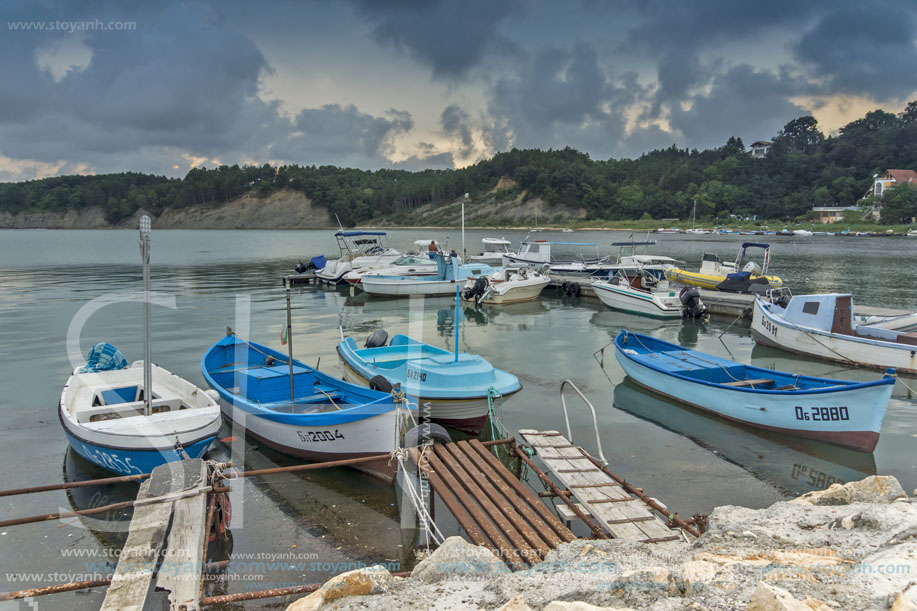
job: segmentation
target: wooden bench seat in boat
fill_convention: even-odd
[[[735,387],[756,386],[760,386],[770,384],[775,384],[775,381],[771,379],[748,379],[746,380],[741,380],[730,382],[721,383],[723,384],[721,385]]]
[[[76,415],[79,424],[119,418],[143,416],[145,412],[145,401],[133,401],[101,406],[79,410]],[[151,403],[153,414],[181,409],[184,407],[180,397],[154,399]]]
[[[316,390],[325,390],[310,396],[296,398],[292,403],[289,399],[260,404],[260,407],[272,410],[293,413],[305,413],[340,410],[342,407],[332,402],[342,399],[342,394],[338,391],[329,388],[321,387],[316,387]]]

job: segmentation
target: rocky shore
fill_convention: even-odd
[[[288,611],[391,609],[479,609],[509,611],[595,611],[603,609],[697,610],[810,611],[885,609],[904,611],[917,609],[917,500],[907,494],[893,476],[873,476],[866,479],[815,492],[759,510],[733,506],[717,507],[710,516],[708,531],[693,543],[671,542],[655,544],[626,543],[613,540],[580,540],[562,545],[529,570],[511,572],[490,552],[453,536],[415,567],[409,578],[396,578],[380,566],[338,575],[316,592],[289,605]]]

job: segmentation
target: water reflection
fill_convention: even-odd
[[[876,464],[872,453],[859,452],[812,440],[804,440],[793,436],[747,427],[694,408],[670,401],[646,390],[628,378],[614,388],[614,406],[631,414],[689,438],[704,447],[715,451],[724,458],[739,465],[760,479],[767,481],[789,494],[794,495],[826,487],[832,483],[852,481],[876,474]]]

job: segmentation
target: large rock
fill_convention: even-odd
[[[907,494],[894,476],[870,476],[865,479],[844,484],[832,484],[828,489],[806,493],[790,502],[799,503],[808,503],[814,505],[844,505],[857,502],[870,503],[889,503],[898,499],[907,498]]]
[[[301,599],[296,601],[287,607],[287,611],[316,611],[321,608],[323,604],[346,597],[367,595],[384,591],[396,580],[383,565],[375,565],[341,574],[334,577],[327,582],[318,590]]]
[[[426,583],[432,583],[459,577],[481,579],[490,579],[498,575],[508,572],[506,565],[490,551],[483,547],[474,545],[457,536],[448,538],[429,556],[418,564],[411,573],[411,577]]]
[[[746,611],[821,611],[825,609],[831,610],[823,602],[813,599],[809,599],[805,602],[797,600],[788,591],[765,582],[759,582],[746,607]]]

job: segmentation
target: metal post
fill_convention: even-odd
[[[461,211],[462,217],[462,257],[463,263],[466,259],[465,236],[465,204],[469,197],[469,193],[465,193],[462,203],[462,207]]]
[[[144,403],[144,414],[149,417],[152,412],[152,406],[151,355],[151,332],[150,309],[150,273],[149,269],[150,259],[150,244],[151,220],[149,216],[143,215],[140,219],[140,244],[143,272],[143,307],[144,329],[144,360],[143,381]]]
[[[455,325],[455,335],[454,358],[454,362],[458,362],[459,350],[459,341],[460,319],[461,314],[460,309],[460,292],[461,288],[460,284],[456,284]]]
[[[291,326],[291,287],[290,282],[285,282],[286,296],[286,331],[288,351],[288,360],[290,384],[290,390],[291,412],[293,408],[294,392],[293,363],[293,352]]]

